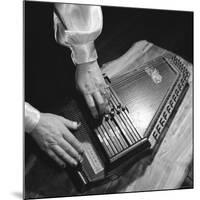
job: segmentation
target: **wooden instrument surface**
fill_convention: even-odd
[[[132,167],[121,177],[101,186],[95,187],[85,192],[84,194],[93,194],[112,193],[123,192],[146,191],[151,190],[172,189],[179,188],[187,174],[186,174],[188,166],[192,160],[192,151],[193,147],[192,142],[192,76],[189,81],[190,85],[189,89],[186,94],[183,101],[180,106],[176,115],[166,134],[165,138],[152,162],[151,157],[147,157],[138,162]],[[34,186],[28,186],[30,191],[39,195],[38,197],[59,196],[65,196],[80,195],[74,187],[65,171],[46,165],[45,161],[35,158],[30,163],[33,165],[29,169],[29,175],[26,181],[29,182],[37,177],[45,177],[50,183],[46,185],[38,184],[37,189],[31,190]],[[103,73],[105,73],[112,79],[116,78],[119,74],[131,71],[135,68],[138,69],[145,63],[166,52],[166,50],[160,48],[146,41],[140,41],[131,47],[128,52],[118,59],[103,66]],[[145,124],[141,126],[141,123],[138,127],[143,127],[140,131],[144,135]],[[42,165],[45,170],[42,172],[36,172]],[[188,69],[192,75],[192,69],[190,64]],[[133,108],[134,111],[137,108]]]

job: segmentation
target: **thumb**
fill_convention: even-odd
[[[80,122],[72,121],[65,118],[63,118],[63,121],[66,127],[73,130],[77,130],[80,126],[82,124]]]

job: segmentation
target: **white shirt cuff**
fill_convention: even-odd
[[[34,128],[35,128],[38,123],[40,119],[40,112],[28,103],[25,102],[25,117],[24,121],[25,125],[25,131],[28,133],[32,132]]]
[[[61,45],[66,46],[70,48],[72,52],[72,59],[75,64],[80,64],[90,62],[97,60],[97,53],[95,48],[94,41],[99,35],[101,32],[103,24],[103,19],[102,14],[101,7],[97,6],[93,6],[64,4],[59,4],[60,9],[56,11],[57,13],[54,12],[54,32],[56,41]]]

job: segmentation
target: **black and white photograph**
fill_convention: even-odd
[[[24,183],[23,199],[34,199],[129,193],[186,189],[190,190],[194,188],[194,169],[193,104],[193,72],[193,25],[194,11],[143,8],[71,3],[66,1],[54,2],[30,1],[23,1],[23,55],[24,65],[23,69],[24,79],[24,134]]]

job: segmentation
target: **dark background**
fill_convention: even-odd
[[[48,111],[49,108],[63,101],[64,98],[74,91],[74,72],[75,68],[71,60],[70,50],[57,44],[54,38],[53,19],[53,4],[40,2],[25,2],[25,25],[24,29],[25,37],[25,100],[30,103],[41,111]],[[193,12],[170,11],[132,8],[108,7],[102,6],[103,16],[103,29],[101,34],[95,42],[99,58],[98,61],[100,65],[117,58],[123,54],[137,41],[145,39],[161,47],[176,53],[192,63],[193,61]]]

